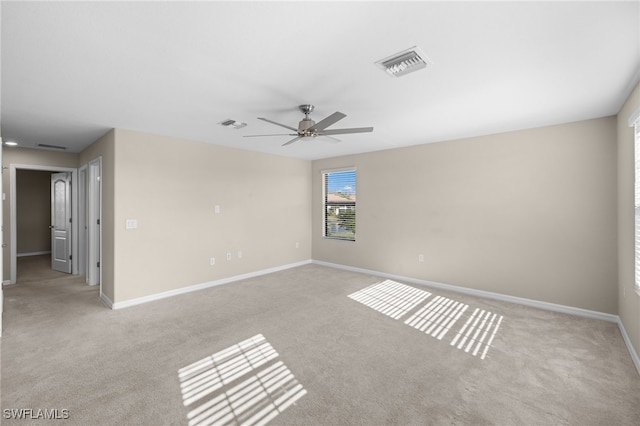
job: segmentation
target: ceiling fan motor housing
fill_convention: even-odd
[[[298,129],[298,134],[303,134],[307,133],[308,129],[312,128],[315,124],[315,123],[316,122],[309,118],[304,118],[299,122]]]

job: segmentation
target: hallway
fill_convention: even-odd
[[[51,321],[47,314],[53,311],[57,312],[57,322],[64,317],[69,321],[78,321],[82,314],[88,310],[95,310],[96,305],[104,307],[99,298],[99,286],[86,286],[84,276],[61,273],[51,269],[50,255],[44,255],[20,257],[17,260],[17,284],[4,286],[4,303],[3,334],[8,337],[16,327],[38,328],[42,321]],[[73,294],[72,298],[68,297]]]

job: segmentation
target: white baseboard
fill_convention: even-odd
[[[108,308],[113,309],[113,303],[104,293],[100,292],[100,298],[105,304]]]
[[[638,373],[640,375],[640,358],[635,350],[629,337],[619,316],[580,308],[540,301],[512,296],[480,290],[412,278],[371,270],[327,262],[314,260],[314,264],[387,278],[451,291],[481,297],[524,305],[546,310],[564,313],[588,318],[612,322],[617,324],[623,337],[623,339]]]
[[[616,323],[620,330],[635,367],[640,375],[640,358],[634,348],[618,315],[609,314],[580,308],[529,299],[463,287],[424,280],[344,265],[315,260],[303,261],[226,278],[194,285],[182,288],[115,303],[102,293],[100,295],[101,300],[111,309],[116,310],[195,291],[226,284],[301,266],[311,263],[334,268],[372,275],[445,290],[533,307],[545,310],[557,312]]]
[[[299,262],[293,263],[244,274],[234,276],[218,280],[203,283],[159,293],[114,303],[110,301],[112,310],[121,309],[161,299],[213,287],[272,273],[301,266],[311,263],[311,259]]]
[[[635,350],[631,341],[622,322],[620,318],[618,317],[617,323],[625,343],[633,361],[637,371],[640,375],[640,358]]]
[[[38,255],[50,254],[51,253],[50,249],[49,251],[39,251],[35,252],[19,253],[16,254],[16,257],[39,256]]]
[[[316,260],[307,260],[280,266],[203,283],[119,302],[112,302],[103,294],[99,295],[111,309],[120,309],[145,303],[152,301],[213,287],[297,267],[312,263],[324,266],[382,277],[465,294],[524,305],[546,310],[558,312],[606,321],[620,324],[619,316],[615,315],[563,305],[506,295],[497,293],[446,284],[372,270]]]
[[[441,289],[485,298],[509,302],[538,308],[546,310],[570,314],[595,319],[618,323],[618,315],[610,314],[574,307],[529,299],[497,293],[463,287],[408,277],[355,267],[321,261],[314,260],[313,263],[320,265],[378,276]]]

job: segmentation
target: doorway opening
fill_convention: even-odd
[[[10,283],[14,285],[17,281],[17,262],[18,254],[25,255],[52,255],[52,269],[62,270],[67,273],[78,274],[78,223],[72,219],[78,216],[77,168],[10,164],[10,202],[11,206],[10,215],[11,232],[10,241],[10,258],[11,264]],[[36,182],[47,178],[51,185],[40,189],[42,196],[39,200],[28,200],[25,212],[35,217],[29,218],[37,221],[49,221],[48,225],[43,229],[39,226],[29,230],[20,228],[21,238],[25,232],[29,233],[26,239],[20,239],[21,243],[20,252],[18,248],[18,179],[30,179]],[[24,189],[21,193],[21,198],[28,197]],[[49,228],[58,225],[66,225],[58,229]],[[50,188],[50,197],[46,197],[47,188]],[[57,257],[57,268],[53,265]],[[33,208],[29,208],[29,203],[33,203]],[[56,177],[63,179],[55,182]],[[45,241],[49,243],[48,250]],[[56,224],[53,219],[61,223]],[[49,236],[43,234],[48,232]]]

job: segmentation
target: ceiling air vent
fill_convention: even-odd
[[[230,119],[227,119],[223,121],[218,123],[219,124],[225,127],[230,127],[235,129],[239,129],[244,127],[248,125],[247,124]]]
[[[374,63],[379,67],[384,70],[390,75],[395,77],[399,77],[414,71],[426,68],[427,64],[432,64],[433,62],[417,47],[415,46],[378,61]]]
[[[66,147],[54,145],[44,144],[37,144],[38,147],[46,148],[51,149],[66,150]]]

